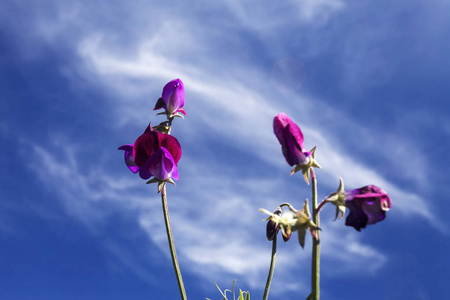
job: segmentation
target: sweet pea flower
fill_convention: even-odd
[[[386,212],[392,207],[391,201],[387,193],[377,186],[369,185],[364,187],[347,191],[343,193],[345,200],[345,205],[350,211],[350,213],[346,219],[345,225],[354,227],[358,232],[367,225],[374,224],[383,220],[386,218]]]
[[[285,113],[280,113],[274,118],[273,125],[274,132],[277,138],[280,143],[282,148],[282,152],[287,162],[290,166],[306,164],[310,161],[311,152],[306,151],[303,145],[304,139],[302,132],[297,124],[294,123]]]
[[[161,99],[159,98],[155,106],[154,111],[159,109],[164,108],[166,114],[170,116],[177,116],[175,115],[181,116],[177,113],[181,113],[186,115],[184,108],[185,98],[185,94],[183,82],[179,79],[174,79],[168,83],[164,86]]]
[[[147,179],[152,176],[160,180],[166,180],[170,178],[177,180],[179,179],[179,174],[177,168],[177,164],[181,157],[181,147],[177,139],[173,136],[156,131],[149,125],[143,134],[135,140],[134,145],[128,144],[119,147],[119,150],[125,151],[125,162],[128,168],[134,173],[139,172],[140,177],[143,179]]]
[[[282,152],[287,162],[291,166],[295,168],[291,171],[291,175],[301,170],[305,180],[309,185],[309,169],[313,167],[322,168],[315,159],[315,147],[310,151],[306,151],[303,144],[304,140],[303,134],[298,125],[293,122],[285,113],[279,113],[274,119],[273,124],[274,132],[280,144],[281,144]]]

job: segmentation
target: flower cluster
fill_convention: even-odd
[[[162,97],[157,102],[155,109],[164,108],[168,120],[153,128],[150,124],[146,129],[143,134],[138,137],[133,144],[127,144],[117,148],[124,151],[125,162],[128,168],[134,173],[138,172],[141,178],[146,180],[153,176],[156,181],[167,181],[173,183],[172,179],[179,180],[179,174],[177,165],[181,157],[182,153],[180,144],[176,138],[169,134],[172,120],[180,112],[184,114],[184,89],[182,81],[178,78],[167,83],[163,90]]]
[[[268,240],[271,241],[275,239],[280,229],[281,229],[283,239],[286,243],[290,239],[292,232],[297,231],[299,243],[303,249],[305,242],[305,237],[307,228],[311,232],[312,236],[316,236],[314,231],[319,229],[317,225],[310,219],[311,215],[309,210],[308,201],[305,201],[302,210],[296,210],[290,203],[283,203],[272,213],[264,209],[259,210],[269,215],[266,229],[266,235]],[[286,212],[283,212],[282,207],[286,206],[290,209]]]
[[[307,185],[311,177],[312,195],[312,217],[309,211],[308,200],[305,200],[302,210],[296,210],[290,203],[283,203],[272,213],[264,208],[259,210],[268,215],[266,229],[267,240],[272,241],[272,253],[270,267],[263,300],[267,300],[270,286],[274,270],[276,253],[276,238],[279,231],[281,231],[284,242],[290,239],[292,232],[297,231],[300,245],[304,249],[306,232],[308,229],[312,236],[311,292],[307,299],[320,300],[320,286],[319,282],[320,262],[319,212],[326,203],[333,203],[336,207],[336,218],[343,218],[347,208],[349,212],[344,225],[353,227],[358,231],[370,224],[374,224],[385,219],[387,211],[391,208],[392,204],[388,194],[379,187],[371,185],[345,191],[342,178],[338,190],[332,193],[319,204],[317,200],[317,182],[315,173],[313,168],[321,168],[315,158],[315,146],[308,152],[304,146],[304,136],[299,126],[295,123],[284,112],[274,116],[273,125],[274,133],[281,146],[282,153],[288,165],[294,167],[291,175],[301,170]],[[287,206],[290,210],[283,213],[282,206]]]
[[[324,204],[330,202],[336,206],[336,219],[344,216],[346,209],[350,211],[346,219],[345,225],[353,227],[359,231],[368,225],[377,223],[385,219],[386,213],[391,207],[392,203],[387,193],[377,186],[369,185],[361,188],[344,191],[344,186],[341,178],[339,189],[330,195],[318,206],[317,213],[321,209]],[[315,146],[311,151],[307,151],[304,145],[304,136],[299,126],[294,122],[283,112],[274,117],[273,125],[274,133],[281,146],[283,156],[288,164],[294,167],[291,174],[301,170],[307,183],[309,183],[309,171],[314,167],[321,168],[315,159]],[[313,236],[315,236],[314,229],[317,229],[315,224],[310,219],[309,209],[307,207],[307,202],[305,202],[304,208],[297,212],[289,203],[281,204],[273,214],[263,209],[262,211],[269,214],[266,233],[268,240],[273,240],[280,229],[282,230],[283,239],[286,241],[290,239],[290,234],[294,229],[297,230],[306,224]],[[289,212],[283,214],[281,206],[289,206]],[[301,218],[299,212],[303,212]],[[302,242],[299,243],[303,246]]]

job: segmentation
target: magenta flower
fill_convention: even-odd
[[[162,96],[157,102],[155,106],[154,111],[159,109],[164,108],[166,114],[171,115],[175,115],[179,113],[186,115],[184,108],[185,98],[185,94],[183,82],[179,79],[174,79],[165,85],[163,89]]]
[[[308,164],[310,161],[311,152],[307,151],[306,150],[303,145],[304,139],[302,132],[298,126],[284,113],[281,113],[275,116],[273,124],[274,132],[277,138],[281,145],[283,154],[287,162],[290,166]]]
[[[350,213],[346,219],[345,225],[354,227],[358,232],[367,225],[374,224],[385,219],[386,213],[391,207],[391,201],[387,193],[377,186],[371,185],[360,188],[344,192],[345,198],[345,205],[350,211]]]
[[[140,177],[143,179],[147,179],[153,176],[161,181],[170,178],[177,180],[179,179],[179,174],[177,168],[177,164],[181,157],[181,147],[177,139],[173,136],[155,131],[149,125],[143,134],[135,141],[134,145],[126,144],[118,148],[125,151],[125,162],[128,168],[134,173],[139,172]]]

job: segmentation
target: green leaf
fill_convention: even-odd
[[[243,290],[239,289],[239,296],[238,300],[244,300],[242,291]]]
[[[312,300],[312,293],[305,299],[308,300]]]

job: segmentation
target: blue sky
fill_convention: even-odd
[[[164,121],[152,110],[166,82],[181,77],[186,88],[186,118],[175,121],[172,132],[182,144],[183,155],[179,163],[180,179],[176,187],[168,187],[169,206],[175,241],[189,299],[221,299],[213,283],[229,289],[234,278],[238,287],[250,291],[253,299],[261,299],[269,265],[271,244],[266,241],[264,217],[259,208],[275,209],[279,203],[287,201],[298,207],[311,193],[298,174],[289,177],[290,167],[286,164],[272,129],[272,117],[283,111],[303,128],[306,148],[317,146],[319,197],[323,198],[337,188],[340,175],[349,189],[375,183],[389,193],[394,204],[385,221],[359,232],[333,219],[334,208],[325,206],[322,215],[322,299],[441,299],[450,292],[446,279],[450,273],[448,212],[450,188],[448,182],[450,125],[448,104],[450,68],[450,4],[446,0],[396,2],[392,1],[299,0],[293,1],[132,1],[3,1],[0,5],[0,139],[2,147],[0,182],[0,299],[178,299],[177,289],[168,251],[157,187],[147,185],[127,170],[117,146],[133,142],[150,122]],[[280,243],[270,299],[304,299],[309,292],[310,239],[303,251],[295,241]]]

